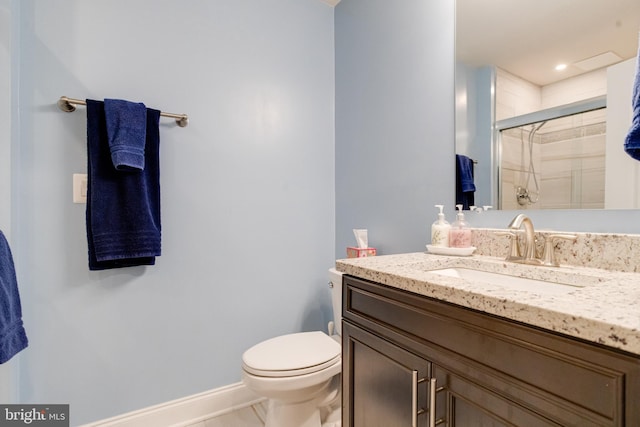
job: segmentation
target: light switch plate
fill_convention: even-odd
[[[86,203],[87,195],[87,178],[88,180],[87,174],[73,174],[73,203]]]

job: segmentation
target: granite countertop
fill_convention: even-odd
[[[571,266],[553,267],[531,266],[507,262],[502,258],[475,255],[466,257],[435,255],[424,253],[403,254],[336,260],[336,270],[361,278],[517,321],[640,355],[640,273],[622,272]],[[519,289],[486,282],[443,276],[428,271],[450,267],[464,267],[534,279],[553,279],[572,286],[557,285],[562,291],[551,293],[537,290],[533,288]]]

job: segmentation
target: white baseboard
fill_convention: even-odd
[[[240,382],[194,395],[128,413],[107,419],[83,425],[82,427],[182,427],[256,404],[264,400],[250,391]]]
[[[334,7],[342,0],[320,0],[323,2],[333,7]]]

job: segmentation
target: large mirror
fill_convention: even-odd
[[[475,192],[472,199],[476,206],[490,205],[498,209],[609,209],[640,208],[640,164],[624,153],[623,142],[631,122],[631,98],[640,28],[640,0],[483,0],[456,0],[456,152],[472,164]]]

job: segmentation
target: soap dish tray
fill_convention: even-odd
[[[428,253],[440,255],[463,256],[470,256],[476,249],[476,247],[459,248],[449,247],[436,246],[432,245],[426,245]]]

